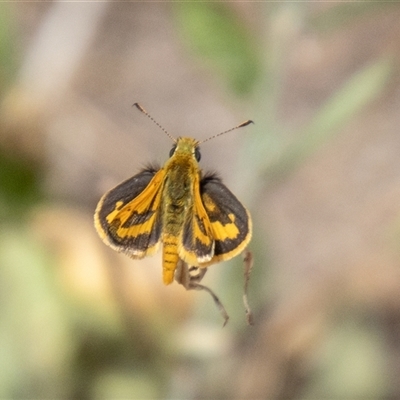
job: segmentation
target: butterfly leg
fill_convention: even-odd
[[[244,289],[243,300],[245,308],[246,315],[246,319],[249,326],[254,324],[253,314],[249,305],[247,294],[248,288],[248,284],[253,265],[253,257],[251,252],[247,250],[246,249],[243,253],[244,269]]]
[[[201,282],[207,271],[207,269],[205,268],[201,268],[193,266],[192,266],[188,268],[188,269],[190,280],[190,282],[197,282],[197,283]],[[198,273],[196,274],[193,273]]]
[[[214,301],[214,302],[221,314],[224,319],[224,323],[223,326],[225,326],[229,319],[229,315],[227,313],[225,308],[221,302],[216,294],[209,288],[199,283],[203,278],[207,271],[207,268],[200,268],[193,266],[189,267],[183,260],[179,260],[175,275],[175,279],[178,283],[182,285],[188,290],[204,290],[210,294]]]

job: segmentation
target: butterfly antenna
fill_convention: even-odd
[[[244,127],[252,123],[255,123],[251,120],[248,120],[232,128],[215,135],[212,136],[198,143],[203,143],[220,136],[227,133],[235,130],[239,128]]]
[[[176,139],[162,126],[138,103],[135,103],[131,106],[134,106],[140,111],[145,114],[148,118],[160,128],[173,142],[176,142]]]

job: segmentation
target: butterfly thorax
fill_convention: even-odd
[[[177,144],[175,151],[164,167],[166,172],[162,199],[163,197],[163,220],[164,232],[168,234],[178,234],[185,220],[186,215],[191,210],[193,203],[193,181],[198,178],[200,173],[197,161],[195,157],[194,150],[197,142],[190,138],[179,138]]]

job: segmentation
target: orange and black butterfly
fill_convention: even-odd
[[[174,142],[167,161],[162,168],[147,168],[113,188],[102,197],[98,204],[95,214],[95,226],[103,241],[118,252],[122,252],[137,260],[155,253],[162,244],[163,282],[168,285],[175,279],[184,284],[177,275],[184,265],[187,270],[200,270],[220,261],[228,260],[244,251],[251,238],[252,232],[251,218],[248,211],[215,174],[204,174],[199,167],[200,156],[199,141],[185,137],[175,139],[162,128]],[[188,289],[205,287],[194,282],[202,279],[189,277]],[[155,122],[137,102],[135,106]],[[251,121],[247,121],[232,129],[248,125]]]

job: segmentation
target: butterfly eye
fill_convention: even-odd
[[[199,149],[197,146],[195,149],[195,157],[198,162],[199,162],[201,158],[201,154]]]
[[[171,158],[172,156],[173,155],[175,151],[177,146],[175,144],[171,149],[169,155]]]

